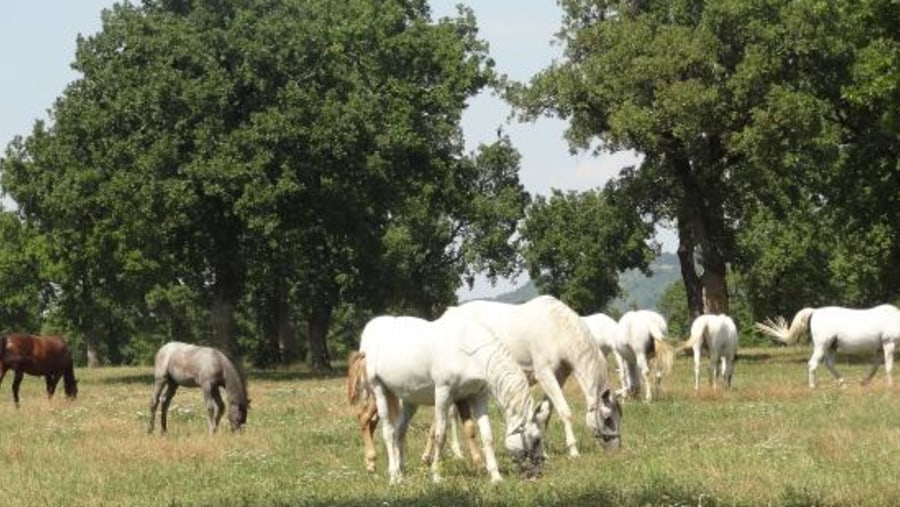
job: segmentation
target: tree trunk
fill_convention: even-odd
[[[717,256],[715,260],[710,260],[704,263],[704,273],[702,277],[703,291],[703,300],[705,313],[716,314],[727,314],[729,309],[729,300],[726,277],[727,273],[725,262]]]
[[[278,320],[277,341],[280,358],[282,363],[286,364],[298,359],[299,346],[297,338],[296,331],[291,318],[291,309],[288,301],[284,294],[280,299],[277,317]]]
[[[228,300],[224,295],[224,291],[218,291],[212,304],[211,313],[212,326],[215,340],[219,347],[230,356],[233,358],[239,357],[239,351],[236,339],[236,325],[234,311],[234,303]]]
[[[702,284],[700,278],[697,274],[694,259],[694,245],[692,239],[693,236],[689,230],[685,220],[679,220],[678,224],[679,236],[679,244],[677,252],[680,263],[682,278],[685,287],[688,309],[690,314],[691,320],[702,314],[704,310]]]
[[[89,368],[93,368],[101,366],[101,363],[99,351],[98,342],[94,334],[92,332],[91,335],[85,338],[86,343],[87,365]]]
[[[308,321],[309,329],[310,357],[310,362],[311,366],[314,371],[331,371],[330,358],[327,345],[327,335],[332,309],[331,307],[319,307],[312,311]]]

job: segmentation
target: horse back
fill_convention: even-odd
[[[71,354],[66,342],[62,337],[54,335],[48,336],[39,336],[22,333],[12,333],[4,337],[5,347],[3,354],[3,360],[7,367],[20,370],[33,375],[40,375],[60,370],[72,363]]]

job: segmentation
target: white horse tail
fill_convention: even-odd
[[[703,320],[696,322],[691,328],[691,334],[688,340],[678,347],[677,351],[680,353],[685,350],[693,348],[698,342],[702,345],[703,341],[708,340],[708,319],[704,318]]]
[[[768,319],[763,322],[758,322],[754,325],[758,330],[782,344],[791,344],[795,342],[800,338],[808,335],[809,323],[815,308],[804,308],[795,315],[789,327],[788,327],[784,318],[780,316],[774,320]]]
[[[348,359],[348,365],[347,382],[346,386],[349,405],[354,405],[358,403],[362,394],[368,395],[366,384],[366,361],[364,352],[356,351],[352,351]]]

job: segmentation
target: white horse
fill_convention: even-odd
[[[699,391],[700,375],[701,349],[706,346],[710,355],[709,372],[709,383],[716,389],[716,379],[720,376],[725,380],[727,387],[731,387],[734,368],[734,363],[738,342],[737,329],[732,319],[728,315],[722,314],[718,315],[702,315],[696,318],[692,324],[690,338],[678,350],[693,349],[695,390]]]
[[[671,371],[674,360],[674,350],[667,342],[667,325],[665,319],[659,314],[649,310],[638,310],[625,313],[619,320],[619,352],[623,361],[626,391],[635,396],[639,396],[643,386],[645,401],[652,401],[653,386],[650,381],[651,375],[655,376],[654,384],[658,387],[662,377]],[[650,360],[653,360],[652,371]]]
[[[367,324],[363,331],[359,353],[351,356],[348,368],[348,394],[351,403],[356,403],[362,388],[374,395],[377,413],[386,419],[382,429],[388,457],[389,476],[391,484],[401,482],[406,432],[409,422],[419,405],[433,405],[435,409],[434,425],[436,450],[431,460],[432,479],[440,482],[440,452],[446,429],[447,412],[450,404],[464,401],[474,414],[482,439],[487,470],[493,482],[501,480],[494,452],[490,423],[487,414],[488,394],[492,393],[503,408],[507,423],[505,444],[517,461],[538,464],[543,454],[540,428],[535,420],[536,405],[531,397],[527,380],[510,355],[488,330],[455,311],[451,310],[433,322],[411,317],[376,317]],[[370,414],[366,420],[371,428],[362,428],[367,447],[371,444],[371,433],[377,420]],[[367,449],[367,459],[375,454]]]
[[[615,393],[609,387],[606,359],[597,354],[590,332],[577,313],[560,301],[550,296],[541,296],[519,305],[490,301],[472,301],[457,307],[459,311],[487,327],[505,345],[521,368],[539,383],[547,398],[539,411],[544,429],[554,406],[558,410],[564,425],[567,449],[571,456],[579,455],[572,425],[572,411],[564,397],[561,387],[571,373],[575,376],[585,397],[587,409],[585,417],[586,425],[606,449],[615,449],[621,445],[619,422],[621,417],[621,409]]]
[[[841,352],[853,355],[873,355],[873,364],[871,370],[861,383],[866,384],[872,379],[881,363],[885,364],[888,385],[892,385],[891,373],[896,345],[900,340],[900,309],[894,306],[885,304],[869,309],[852,309],[840,307],[804,308],[797,313],[788,328],[783,317],[756,324],[757,329],[783,343],[792,343],[802,336],[810,335],[814,348],[808,363],[808,378],[810,387],[816,387],[815,369],[823,358],[826,366],[840,385],[844,385],[844,380],[835,367],[835,352]]]
[[[603,357],[606,358],[611,354],[613,355],[617,365],[620,382],[622,389],[621,393],[626,395],[626,367],[622,356],[620,352],[619,333],[617,321],[608,315],[601,313],[598,313],[582,317]]]

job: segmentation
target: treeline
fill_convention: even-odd
[[[455,300],[456,287],[481,272],[494,279],[525,267],[541,291],[559,296],[581,313],[602,310],[619,292],[618,273],[626,269],[647,270],[659,248],[650,241],[657,223],[675,226],[687,314],[729,310],[729,279],[739,275],[750,314],[787,313],[801,306],[834,303],[861,305],[896,298],[900,284],[900,219],[900,6],[887,0],[856,2],[773,1],[655,2],[562,1],[564,58],[526,83],[509,82],[495,70],[471,10],[462,9],[457,17],[433,20],[425,0],[146,0],[105,10],[101,32],[78,40],[74,67],[82,75],[54,102],[49,119],[10,143],[0,163],[3,189],[19,208],[0,217],[0,328],[64,331],[92,364],[146,361],[160,343],[172,339],[213,344],[263,365],[302,359],[321,369],[353,345],[367,317],[388,311],[434,317]],[[459,121],[467,100],[489,86],[503,93],[524,120],[548,113],[569,119],[567,135],[573,149],[635,149],[644,159],[599,190],[530,197],[518,180],[519,155],[506,137],[466,153]]]

